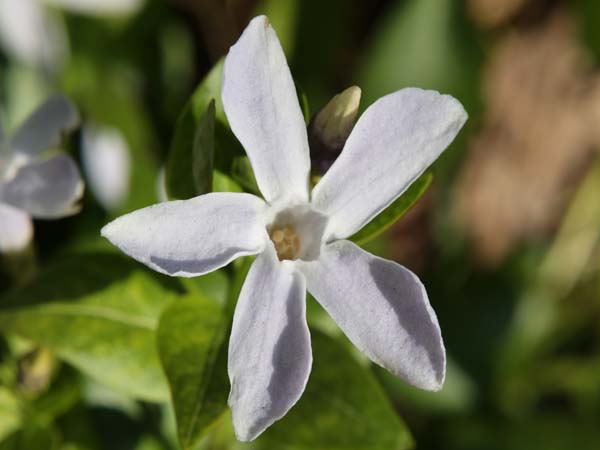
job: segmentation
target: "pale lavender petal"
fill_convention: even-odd
[[[467,119],[467,115],[461,104],[451,96],[415,88],[407,88],[381,98],[368,108],[359,119],[349,137],[341,154],[312,192],[313,206],[330,217],[329,226],[326,234],[329,240],[346,238],[358,231],[406,190],[415,179],[419,177],[453,140]]]
[[[64,217],[77,213],[80,209],[79,201],[83,193],[83,183],[78,169],[73,159],[63,153],[50,159],[26,164],[17,169],[13,177],[1,187],[0,197],[3,201],[25,210],[35,218],[46,219],[52,219]]]
[[[127,254],[157,271],[173,276],[192,277],[210,272],[226,265],[239,256],[256,254],[262,252],[268,239],[264,221],[265,204],[262,199],[249,194],[231,193],[211,193],[187,200],[164,202],[121,216],[107,225],[101,230],[101,234]]]
[[[310,161],[306,126],[299,104],[294,83],[281,46],[275,32],[264,15],[252,20],[238,41],[230,50],[224,65],[222,97],[224,108],[232,130],[246,150],[254,171],[258,185],[265,199],[270,202],[288,197],[292,197],[299,201],[307,201]]]
[[[430,305],[424,286],[412,272],[396,263],[374,256],[348,241],[338,241],[325,247],[318,261],[311,262],[297,261],[297,266],[306,276],[308,290],[327,311],[353,343],[373,361],[414,386],[429,390],[440,390],[445,376],[445,351],[436,315]]]
[[[305,315],[305,278],[293,269],[293,265],[279,262],[272,245],[270,246],[255,260],[244,284],[236,307],[229,347],[228,370],[232,388],[229,399],[234,427],[238,439],[245,441],[253,440],[274,422],[284,416],[300,398],[306,386],[312,363],[310,337]]]

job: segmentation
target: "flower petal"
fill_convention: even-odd
[[[63,62],[68,50],[67,36],[63,21],[46,11],[38,0],[0,0],[0,45],[12,56],[17,58],[22,62],[33,65],[44,64],[53,67]]]
[[[305,314],[305,281],[303,276],[289,265],[278,261],[273,246],[269,246],[254,262],[243,286],[235,312],[229,347],[228,369],[231,385],[229,400],[235,432],[239,440],[246,441],[253,440],[268,427],[287,413],[298,400],[305,389],[312,363],[310,337]]]
[[[12,137],[10,145],[12,151],[31,156],[60,144],[63,134],[77,127],[79,123],[79,116],[75,107],[69,99],[61,95],[57,94],[50,97],[36,110],[32,113],[29,117],[19,128]]]
[[[338,241],[324,247],[320,259],[312,262],[298,261],[297,266],[306,276],[308,290],[328,312],[352,342],[373,361],[414,386],[429,390],[441,389],[445,375],[445,351],[437,318],[429,303],[424,286],[412,272],[396,263],[373,256],[349,241]]]
[[[4,203],[0,203],[0,222],[2,226],[0,229],[0,253],[17,252],[23,250],[29,243],[33,236],[33,227],[32,222],[28,214],[24,211]]]
[[[306,125],[299,104],[294,83],[281,46],[275,32],[264,15],[252,20],[235,45],[231,47],[224,64],[222,99],[225,111],[233,132],[245,148],[253,168],[259,188],[267,201],[272,202],[277,199],[290,196],[302,201],[308,201],[308,186],[310,163]]]
[[[453,97],[415,88],[407,88],[381,98],[367,109],[359,119],[348,139],[340,156],[313,190],[312,201],[315,208],[330,216],[329,227],[327,233],[329,240],[346,238],[355,233],[404,192],[442,152],[452,141],[468,117],[460,103]]]
[[[3,201],[23,209],[36,218],[45,219],[53,219],[67,216],[77,213],[81,207],[77,204],[83,193],[83,183],[78,169],[74,161],[64,153],[47,160],[26,164],[19,168],[12,179],[3,185],[0,195]]]
[[[256,254],[262,251],[268,238],[263,218],[265,203],[259,198],[249,194],[229,193],[211,193],[186,200],[160,203],[125,215],[111,222],[101,230],[101,234],[126,253],[137,260],[162,273],[174,276],[192,277],[210,272],[226,265],[239,256]]]
[[[82,134],[82,147],[81,152],[83,169],[87,176],[89,186],[102,206],[107,210],[114,211],[121,207],[129,194],[129,186],[131,171],[131,165],[130,150],[122,133],[116,128],[90,126],[84,128]]]

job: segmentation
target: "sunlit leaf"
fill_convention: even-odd
[[[226,368],[226,354],[222,345],[226,330],[226,321],[219,303],[197,294],[185,297],[173,303],[164,313],[161,318],[157,335],[158,348],[162,363],[170,385],[171,395],[176,417],[179,441],[184,450],[194,448],[205,431],[226,409],[229,390],[229,383],[226,370],[217,370]]]
[[[306,390],[299,401],[286,416],[267,430],[259,442],[265,448],[304,450],[397,450],[412,448],[413,442],[410,432],[395,412],[371,372],[356,361],[342,344],[320,332],[312,330],[313,366]]]
[[[8,388],[0,386],[0,442],[7,436],[16,430],[19,426],[21,422],[21,412],[18,398]]]
[[[0,298],[0,331],[22,336],[50,349],[63,359],[98,381],[126,392],[132,396],[151,401],[160,401],[168,398],[168,391],[155,346],[155,331],[160,313],[177,293],[178,284],[173,280],[155,274],[123,256],[97,253],[69,257],[54,264],[23,288],[11,292]]]
[[[421,197],[425,193],[433,178],[432,173],[425,173],[420,177],[407,189],[405,193],[398,198],[383,211],[373,219],[358,232],[353,235],[350,240],[360,245],[367,243],[382,233],[408,212],[408,211]]]

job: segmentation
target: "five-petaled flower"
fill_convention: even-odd
[[[252,440],[283,415],[297,402],[307,383],[312,362],[310,339],[305,314],[305,289],[315,297],[354,344],[372,360],[413,385],[428,390],[440,390],[445,377],[445,352],[438,322],[423,285],[413,273],[398,264],[374,256],[347,240],[406,190],[452,141],[468,117],[460,103],[450,96],[414,88],[404,89],[381,98],[364,112],[346,142],[342,153],[309,195],[310,162],[306,127],[286,59],[275,33],[265,16],[254,18],[225,58],[222,99],[231,128],[246,150],[264,199],[245,193],[211,193],[188,200],[161,203],[121,217],[104,227],[101,233],[128,254],[157,271],[174,276],[189,277],[209,273],[244,255],[257,255],[246,278],[235,310],[229,346],[228,369],[231,385],[229,400],[236,435],[242,440]]]
[[[8,252],[21,250],[28,244],[32,236],[33,230],[30,216],[42,219],[55,219],[71,215],[79,211],[78,203],[83,193],[83,183],[78,169],[74,161],[66,154],[46,154],[45,150],[51,150],[59,144],[64,133],[78,126],[79,118],[76,108],[66,97],[55,95],[48,99],[9,137],[5,137],[0,125],[0,251]]]

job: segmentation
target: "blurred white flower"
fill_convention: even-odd
[[[26,64],[33,65],[40,65],[53,68],[61,65],[68,56],[69,52],[68,38],[64,23],[60,16],[46,6],[51,6],[77,13],[98,16],[113,16],[133,14],[142,6],[144,0],[0,0],[0,45],[13,57]]]
[[[118,129],[91,125],[84,127],[82,135],[82,162],[83,168],[89,182],[89,187],[102,206],[109,211],[114,211],[121,207],[126,199],[129,192],[130,172],[131,168],[130,151],[125,139]]]
[[[303,393],[312,365],[309,331],[305,316],[305,289],[318,300],[354,344],[373,361],[413,385],[428,390],[441,389],[445,375],[445,352],[437,318],[429,303],[424,286],[412,272],[394,262],[378,258],[347,240],[403,193],[449,145],[468,118],[461,104],[450,96],[414,88],[403,89],[379,99],[362,114],[345,143],[344,150],[309,195],[310,158],[306,127],[283,50],[268,20],[263,16],[253,19],[236,44],[230,50],[224,65],[222,100],[232,130],[246,150],[264,199],[245,193],[211,193],[188,200],[161,203],[124,216],[103,227],[102,234],[128,254],[157,271],[174,276],[192,277],[213,271],[244,255],[257,255],[245,281],[235,311],[229,346],[228,372],[232,384],[229,399],[236,436],[243,441],[252,440],[289,411]]]
[[[44,103],[9,137],[0,130],[0,251],[16,251],[24,248],[29,242],[32,236],[32,226],[30,216],[42,219],[53,219],[68,216],[79,211],[78,202],[83,192],[83,185],[77,165],[68,155],[62,154],[46,156],[44,151],[59,146],[63,134],[75,128],[79,122],[78,114],[73,104],[63,96],[57,95],[51,97]]]
[[[0,45],[9,55],[23,63],[30,65],[50,67],[61,66],[68,54],[68,39],[64,24],[60,16],[44,9],[39,0],[0,0]]]

